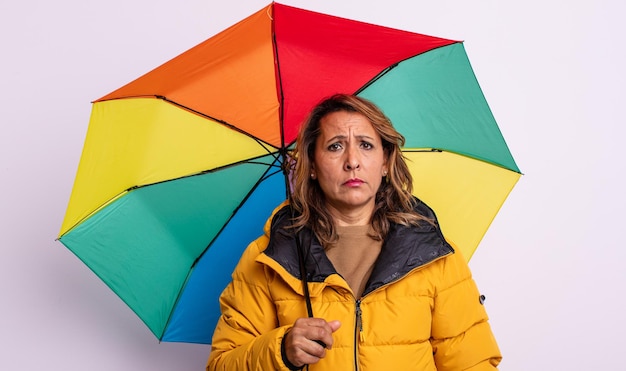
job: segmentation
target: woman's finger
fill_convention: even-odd
[[[286,334],[285,343],[285,349],[288,360],[297,366],[315,363],[326,355],[326,348],[331,349],[333,341],[332,334],[340,325],[336,320],[331,323],[319,318],[302,318],[297,320],[291,330]]]

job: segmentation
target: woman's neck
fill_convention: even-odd
[[[344,207],[340,209],[331,205],[328,205],[328,209],[331,215],[336,226],[361,226],[370,224],[374,208],[373,202],[371,205],[367,205],[362,207],[354,208],[346,208]]]

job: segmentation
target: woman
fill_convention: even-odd
[[[313,370],[495,370],[501,358],[477,289],[465,260],[444,239],[432,210],[411,195],[412,179],[400,150],[405,141],[381,111],[369,101],[351,95],[336,95],[325,100],[315,107],[299,133],[296,144],[294,186],[291,203],[280,206],[266,225],[266,232],[247,248],[233,274],[233,279],[220,298],[222,314],[215,331],[207,370],[297,370],[307,365]],[[304,263],[313,317],[307,315],[297,245],[307,251]]]

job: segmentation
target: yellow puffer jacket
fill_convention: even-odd
[[[421,227],[394,226],[385,242],[361,300],[356,300],[344,279],[335,271],[316,238],[308,231],[301,232],[302,246],[311,247],[306,264],[314,316],[329,320],[339,320],[343,325],[333,334],[334,344],[324,359],[310,366],[311,371],[342,370],[378,371],[383,370],[495,370],[502,357],[488,323],[488,318],[466,262],[444,239],[438,228],[425,225]],[[296,319],[307,315],[293,235],[284,228],[289,222],[289,206],[280,208],[265,226],[266,233],[247,248],[233,274],[232,280],[220,297],[222,314],[215,330],[207,370],[288,370],[281,356],[281,341]],[[421,202],[417,207],[419,212],[434,219],[434,213]]]

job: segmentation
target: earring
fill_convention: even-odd
[[[387,171],[383,171],[382,175],[384,176],[382,177],[386,177],[387,175]]]
[[[310,174],[311,179],[315,179],[315,174],[313,173]]]

